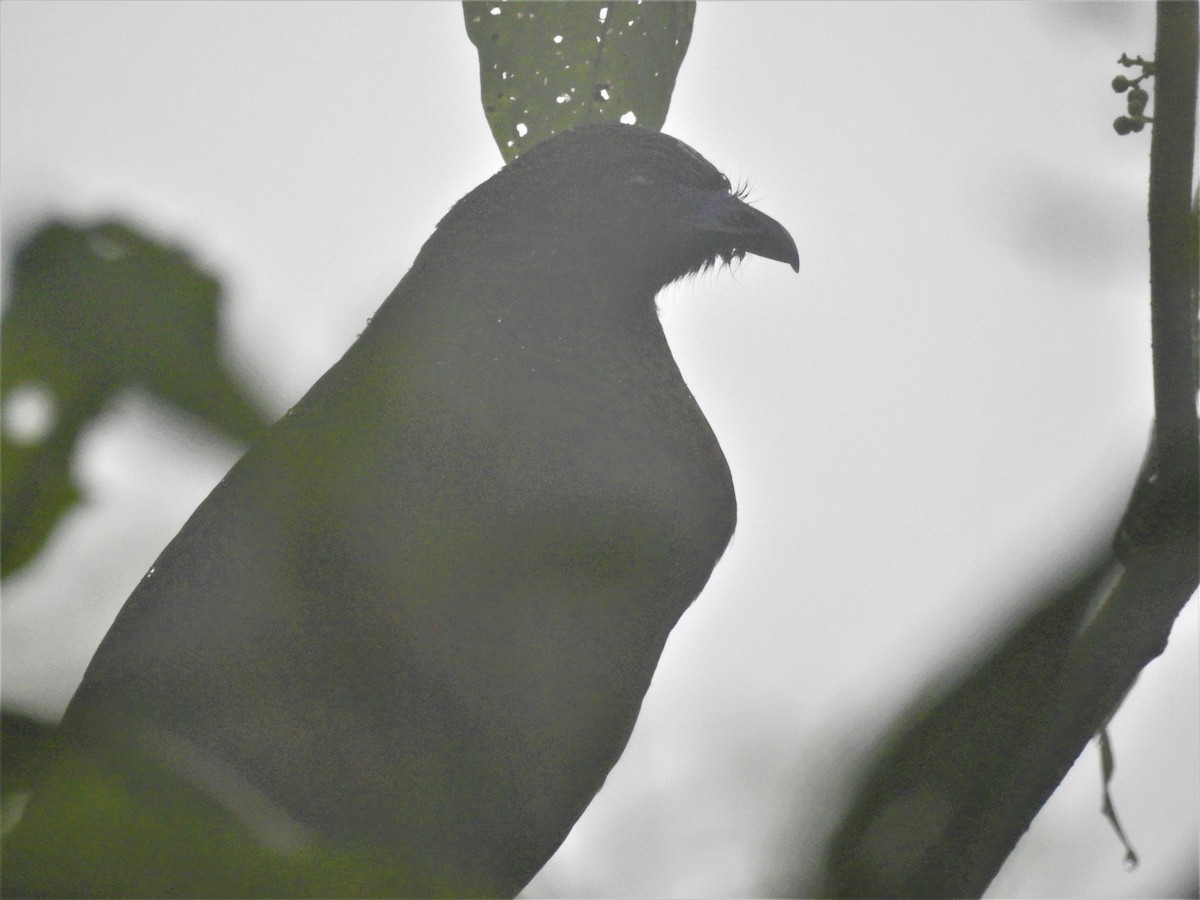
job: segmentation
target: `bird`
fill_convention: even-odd
[[[659,290],[680,278],[755,255],[800,268],[797,245],[781,223],[754,208],[706,158],[675,137],[634,125],[598,122],[561,132],[525,152],[455,203],[346,354],[230,469],[140,580],[96,652],[63,718],[55,760],[4,846],[6,893],[148,896],[514,896],[548,860],[600,788],[627,743],[668,634],[702,590],[735,531],[737,498],[721,446],[671,355],[655,306]]]

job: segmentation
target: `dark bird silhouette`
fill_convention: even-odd
[[[675,138],[631,126],[604,123],[566,131],[524,154],[455,204],[356,343],[223,479],[172,541],[130,597],[96,654],[63,722],[61,755],[6,846],[5,881],[36,893],[182,895],[278,894],[509,895],[518,892],[558,847],[626,745],[668,633],[705,584],[735,529],[734,488],[722,450],[672,358],[654,307],[657,291],[678,277],[751,253],[799,266],[796,245],[780,223],[748,206],[713,165]]]

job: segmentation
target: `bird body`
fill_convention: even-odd
[[[198,790],[283,861],[322,847],[384,859],[389,872],[363,893],[490,895],[518,892],[557,848],[622,753],[670,629],[701,590],[732,535],[737,514],[732,479],[720,446],[671,357],[653,302],[658,289],[680,275],[748,250],[794,263],[796,246],[777,223],[741,202],[714,168],[676,139],[629,126],[600,124],[567,132],[528,152],[455,205],[353,347],[222,479],[138,585],[98,650],[62,723],[63,747],[98,759],[136,794],[148,765]],[[299,877],[263,887],[159,864],[135,872],[127,891],[163,894],[330,892]],[[53,840],[54,801],[35,797],[4,858],[28,884],[38,839]],[[87,893],[86,873],[54,872],[48,884]],[[123,835],[114,827],[106,852],[121,856]]]

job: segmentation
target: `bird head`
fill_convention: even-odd
[[[678,278],[752,254],[784,262],[798,271],[798,251],[794,240],[779,222],[749,205],[723,174],[691,147],[671,136],[632,125],[600,122],[572,129],[548,139],[526,152],[462,200],[444,219],[438,230],[458,228],[462,217],[471,215],[476,230],[488,234],[525,267],[538,255],[541,268],[573,271],[590,279],[604,279],[609,273],[628,280],[632,276],[653,292]]]

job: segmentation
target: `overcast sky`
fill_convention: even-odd
[[[665,130],[698,148],[794,234],[802,270],[759,259],[667,289],[659,304],[676,357],[729,457],[739,498],[739,531],[708,587],[674,632],[625,758],[531,893],[667,896],[745,894],[770,870],[762,849],[815,843],[852,759],[916,690],[985,644],[1038,584],[1110,534],[1137,473],[1151,418],[1145,200],[1150,132],[1118,139],[1110,126],[1124,104],[1109,88],[1119,54],[1153,56],[1153,4],[701,3]],[[277,413],[285,410],[349,345],[452,203],[501,166],[478,101],[478,64],[457,4],[41,3],[0,3],[0,208],[5,252],[47,216],[124,215],[158,238],[185,246],[227,285],[226,331],[235,363]],[[4,701],[60,715],[112,617],[148,565],[241,450],[132,393],[87,434],[77,468],[89,501],[60,528],[45,555],[4,586]],[[1119,845],[1100,815],[1098,754],[1090,747],[993,886],[995,896],[1163,896],[1195,865],[1200,789],[1196,602],[1180,618],[1165,656],[1146,670],[1112,727],[1118,762],[1113,797],[1143,865],[1126,874]]]

